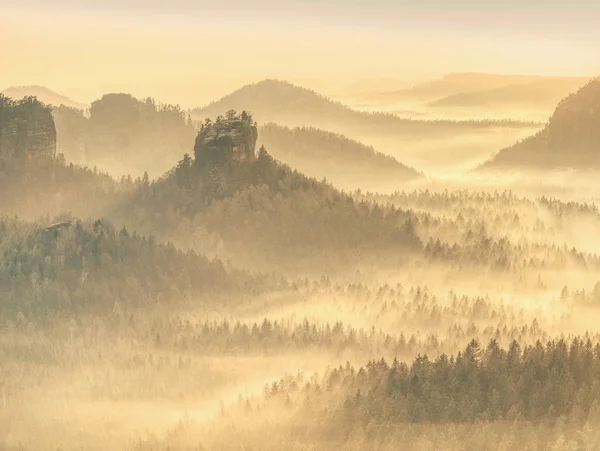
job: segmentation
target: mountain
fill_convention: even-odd
[[[536,134],[512,146],[502,150],[481,166],[481,169],[507,169],[511,168],[548,169],[570,168],[581,169],[600,169],[600,77],[589,82],[575,93],[568,96],[559,103],[545,128]]]
[[[421,243],[414,233],[409,215],[399,210],[385,210],[376,205],[357,201],[326,183],[311,179],[274,160],[263,147],[254,155],[256,138],[251,117],[244,117],[228,112],[228,118],[205,122],[196,140],[194,160],[187,154],[167,176],[138,190],[118,206],[114,215],[135,229],[187,246],[192,246],[203,252],[215,252],[219,255],[234,256],[237,262],[245,261],[255,268],[279,269],[289,267],[315,270],[320,267],[331,269],[332,261],[350,263],[357,251],[367,249],[372,256],[387,255],[399,259],[409,251],[421,248]],[[239,145],[243,140],[246,144],[243,154],[251,157],[241,157]]]
[[[339,102],[334,101],[311,90],[296,86],[288,82],[275,80],[266,80],[245,86],[203,108],[196,108],[192,113],[195,119],[202,120],[207,117],[215,117],[225,111],[246,109],[251,112],[260,124],[273,123],[288,126],[310,126],[354,137],[357,134],[378,134],[383,133],[403,136],[434,132],[453,134],[461,132],[466,129],[503,126],[523,126],[524,124],[514,121],[462,121],[433,121],[402,119],[391,114],[381,113],[369,113],[354,110]]]
[[[350,84],[338,89],[340,94],[353,95],[362,95],[379,91],[391,91],[410,88],[415,85],[415,81],[410,81],[392,78],[379,77],[381,78],[367,78],[359,79]]]
[[[118,175],[136,174],[140,176],[146,171],[152,176],[160,176],[170,168],[173,161],[187,150],[195,135],[194,127],[179,106],[157,103],[152,97],[141,100],[128,94],[110,93],[92,103],[87,117],[79,110],[64,106],[52,109],[57,129],[59,153],[63,153],[68,160],[81,164],[97,166]]]
[[[466,121],[444,120],[420,120],[401,118],[391,113],[357,111],[314,92],[282,81],[266,80],[242,88],[203,108],[194,110],[192,114],[196,120],[202,120],[206,117],[215,117],[231,109],[238,110],[245,109],[252,113],[259,125],[273,123],[288,127],[311,127],[343,135],[352,140],[371,144],[380,151],[394,157],[405,164],[432,172],[451,167],[453,171],[463,170],[466,160],[471,161],[466,166],[470,167],[482,158],[480,150],[486,143],[489,148],[490,140],[494,140],[494,147],[498,148],[537,131],[541,124],[514,120],[470,120]]]
[[[306,175],[320,179],[326,178],[337,186],[353,189],[361,188],[367,188],[374,185],[398,183],[416,179],[422,176],[415,170],[402,164],[392,157],[383,154],[370,147],[341,135],[310,127],[294,128],[283,127],[275,124],[267,124],[259,128],[260,143],[264,145],[275,158],[297,169]]]
[[[463,95],[489,91],[516,85],[525,85],[548,80],[577,80],[572,78],[565,78],[523,75],[511,75],[476,73],[453,73],[444,75],[442,78],[426,81],[415,85],[410,88],[380,93],[380,97],[384,97],[389,100],[393,100],[397,101],[404,100],[413,100],[433,102],[442,98],[455,95]],[[585,83],[586,79],[580,78],[579,85]]]
[[[85,116],[83,111],[69,106],[61,105],[62,106],[52,108],[52,115],[55,123],[57,134],[57,154],[62,154],[68,161],[81,164],[84,164],[86,160],[86,142],[89,130],[89,118]]]
[[[205,107],[193,110],[194,117],[202,120],[206,117],[215,117],[227,110],[240,110],[245,108],[252,112],[261,123],[274,122],[286,124],[293,122],[305,123],[328,118],[346,120],[353,120],[359,113],[338,102],[333,101],[311,90],[294,85],[288,82],[276,80],[265,80],[258,83],[246,85],[217,101],[212,103]]]
[[[13,86],[5,89],[1,93],[8,97],[16,99],[20,99],[27,96],[33,96],[39,98],[37,99],[45,104],[57,107],[63,105],[80,110],[85,110],[88,106],[86,104],[74,101],[63,95],[57,93],[43,86],[32,85],[28,86]]]
[[[582,78],[553,78],[549,77],[517,84],[508,85],[497,88],[471,92],[462,92],[444,97],[430,103],[429,105],[435,107],[483,107],[544,108],[554,107],[562,98],[578,89],[590,79]]]

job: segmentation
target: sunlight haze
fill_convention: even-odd
[[[583,0],[0,0],[0,451],[600,451],[600,1]]]

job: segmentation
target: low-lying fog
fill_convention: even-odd
[[[153,122],[136,121],[115,131],[112,116],[99,120],[71,111],[83,124],[72,137],[57,126],[61,155],[17,157],[0,155],[0,450],[183,450],[286,449],[535,450],[596,449],[600,439],[600,390],[594,376],[600,365],[600,336],[596,320],[600,307],[600,213],[596,207],[600,187],[595,169],[524,169],[481,172],[477,168],[500,150],[538,132],[553,109],[516,108],[440,109],[422,101],[413,103],[345,97],[341,100],[357,110],[395,113],[398,117],[369,116],[378,129],[332,120],[319,129],[312,124],[272,123],[231,110],[202,124],[180,108],[118,95],[116,111],[144,111]],[[233,146],[206,163],[198,143],[213,133],[227,144],[240,134],[258,139],[257,156],[240,157],[242,145]],[[102,114],[110,110],[111,97],[95,105]],[[261,126],[271,142],[261,149]],[[398,118],[419,119],[420,124],[396,122]]]

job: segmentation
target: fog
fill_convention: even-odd
[[[581,2],[552,2],[545,5],[384,2],[224,2],[60,2],[52,7],[37,0],[9,1],[0,6],[0,42],[4,63],[0,76],[0,450],[395,450],[592,450],[600,447],[600,333],[596,318],[600,312],[600,156],[600,96],[597,7]]]

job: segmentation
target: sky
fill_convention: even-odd
[[[595,76],[600,72],[600,2],[593,0],[310,0],[213,0],[0,0],[0,52],[3,62],[0,72],[0,89],[13,85],[37,84],[46,86],[80,101],[88,102],[108,91],[129,92],[137,96],[151,95],[159,99],[189,107],[213,100],[246,83],[268,78],[285,79],[329,92],[359,79],[381,77],[408,80],[420,80],[454,72],[516,73],[544,75]]]

